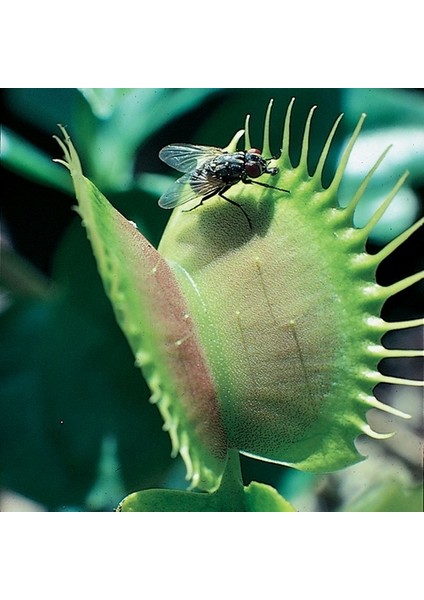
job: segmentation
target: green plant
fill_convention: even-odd
[[[372,391],[379,400],[413,416],[408,422],[376,408],[366,415],[373,431],[398,431],[392,439],[379,441],[362,434],[355,443],[361,455],[371,456],[366,462],[328,474],[296,469],[240,455],[232,451],[217,492],[186,493],[185,466],[180,456],[170,459],[170,437],[163,431],[160,412],[147,401],[151,393],[134,364],[134,356],[120,329],[101,283],[86,234],[74,209],[74,189],[67,171],[51,161],[58,149],[51,137],[58,122],[65,123],[89,179],[163,254],[169,252],[162,274],[176,269],[173,255],[198,278],[207,246],[197,243],[204,235],[216,254],[231,225],[234,259],[244,247],[253,247],[259,231],[245,237],[247,222],[237,223],[238,209],[218,198],[208,200],[203,208],[174,217],[163,235],[169,213],[157,207],[157,199],[177,177],[156,158],[163,144],[181,141],[224,146],[246,112],[253,111],[248,127],[252,144],[260,146],[263,111],[270,97],[276,98],[273,121],[294,95],[291,90],[101,89],[3,89],[2,162],[6,169],[3,180],[1,266],[2,309],[0,316],[0,509],[4,490],[16,491],[52,510],[109,510],[132,491],[170,488],[176,492],[157,495],[155,490],[129,497],[124,506],[134,509],[140,499],[145,507],[170,508],[177,496],[179,509],[214,510],[279,510],[289,508],[271,486],[301,510],[421,510],[420,415],[420,388],[412,386],[380,384]],[[337,193],[341,206],[349,204],[369,169],[390,142],[395,147],[375,171],[353,215],[355,229],[363,228],[406,169],[411,172],[369,235],[366,251],[376,256],[418,218],[424,148],[421,137],[424,109],[420,93],[404,90],[305,89],[295,91],[297,99],[291,114],[290,160],[296,166],[301,150],[305,115],[312,104],[318,104],[307,151],[309,172],[315,172],[328,131],[340,111],[345,113],[331,144],[322,174],[323,190],[329,187],[340,159],[342,145],[347,144],[361,112],[368,112],[366,123],[353,148]],[[418,230],[378,266],[377,281],[383,287],[394,286],[421,268]],[[421,312],[422,285],[418,283],[390,297],[382,306],[384,322],[415,321]],[[201,332],[205,363],[214,366],[222,390],[229,370],[237,371],[240,359],[224,361],[222,352],[213,357],[211,320],[197,317],[192,324]],[[192,298],[193,285],[177,267],[182,301],[201,311],[204,297],[219,319],[227,318],[232,303],[228,295],[215,310],[211,299],[220,292],[202,276],[201,306]],[[164,368],[161,345],[152,343],[157,332],[148,330],[147,352],[137,354],[153,384],[173,385]],[[275,203],[287,241],[312,225],[306,207],[304,214],[286,195],[287,219],[282,200]],[[384,375],[412,379],[421,378],[419,357],[384,358],[377,367]],[[211,461],[209,449],[196,442],[193,474],[203,465],[203,485],[210,489],[219,482],[224,460]],[[420,345],[419,327],[389,331],[382,340],[386,348],[414,348]],[[256,227],[262,219],[255,200],[241,184],[229,190],[230,198],[239,194]],[[97,222],[100,246],[111,206],[106,202]],[[258,316],[275,301],[267,286],[256,307]],[[274,152],[281,146],[280,126],[269,126],[270,147]],[[260,196],[264,215],[271,215],[275,195]],[[244,322],[245,307],[238,317],[247,349],[253,347]],[[289,171],[297,198],[302,197],[297,178],[302,170]],[[267,245],[278,222],[261,232]],[[233,270],[220,287],[237,286]],[[227,333],[219,340],[227,353],[232,339]],[[184,252],[184,238],[192,244],[193,254]],[[355,326],[354,312],[341,324]],[[163,324],[167,313],[153,307]],[[106,239],[113,249],[123,240]],[[256,276],[265,270],[259,262],[254,269]],[[160,406],[166,415],[166,401],[161,395]],[[181,440],[170,427],[175,446]],[[313,246],[315,231],[305,246]],[[198,379],[199,363],[191,372]],[[361,336],[350,331],[351,342]],[[155,353],[155,366],[146,364],[152,357]],[[360,456],[352,446],[352,458]],[[323,213],[315,221],[323,224]],[[356,359],[363,360],[360,347]]]
[[[233,189],[254,224],[249,228],[242,214],[218,198],[211,199],[201,209],[186,213],[184,207],[175,210],[156,251],[135,226],[112,207],[95,185],[84,176],[75,150],[64,129],[64,163],[71,172],[79,204],[78,209],[90,239],[102,279],[120,325],[145,376],[171,438],[174,454],[181,453],[191,484],[207,493],[155,490],[136,492],[122,502],[119,510],[245,510],[292,510],[275,491],[256,483],[244,489],[237,466],[239,452],[313,472],[337,470],[362,460],[353,442],[361,432],[379,439],[388,435],[375,433],[365,419],[370,407],[405,417],[404,413],[377,400],[372,391],[379,382],[416,386],[422,382],[383,375],[377,369],[382,358],[422,356],[419,350],[388,350],[380,343],[384,333],[422,325],[418,319],[388,323],[379,316],[387,299],[423,279],[420,272],[386,287],[375,283],[376,268],[424,223],[421,219],[374,255],[365,251],[368,237],[406,179],[407,173],[400,178],[365,226],[355,228],[353,220],[356,207],[386,153],[376,162],[345,208],[339,207],[338,191],[348,159],[364,120],[362,116],[343,154],[330,185],[322,186],[323,170],[338,123],[332,129],[312,175],[307,162],[312,111],[308,116],[298,166],[293,166],[289,153],[291,103],[285,121],[281,155],[275,162],[280,176],[272,184],[290,190],[289,196],[275,190],[239,185]],[[270,106],[265,125],[262,153],[270,157]],[[226,149],[233,152],[243,132],[237,133]],[[249,121],[245,122],[245,149],[250,147]]]

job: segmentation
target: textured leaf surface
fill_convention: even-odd
[[[82,174],[69,141],[71,170],[80,204],[80,211],[88,230],[105,286],[120,324],[147,379],[171,437],[173,449],[183,456],[192,485],[215,491],[223,471],[228,447],[259,458],[317,472],[341,469],[362,459],[353,442],[362,432],[374,437],[388,437],[372,431],[365,418],[368,410],[375,407],[400,416],[407,416],[377,401],[372,390],[380,382],[417,385],[421,382],[382,375],[377,368],[382,357],[419,356],[420,351],[386,350],[380,340],[387,331],[418,325],[418,321],[388,324],[379,317],[384,301],[423,278],[420,272],[384,288],[374,282],[377,266],[421,225],[416,223],[374,256],[364,249],[369,235],[401,187],[407,175],[401,177],[363,228],[356,228],[352,219],[357,205],[385,154],[378,160],[344,209],[339,206],[338,191],[347,162],[364,120],[363,114],[344,152],[330,185],[323,187],[322,173],[339,120],[333,127],[312,175],[309,171],[309,132],[313,109],[307,119],[299,163],[293,166],[289,153],[291,103],[285,121],[281,156],[274,162],[280,175],[264,178],[273,189],[238,183],[228,191],[244,209],[215,196],[192,212],[198,200],[175,210],[157,251],[121,216]],[[268,110],[262,152],[264,156],[271,156]],[[237,133],[226,149],[233,153],[243,132]],[[251,147],[250,134],[246,129],[246,148]]]
[[[328,187],[322,185],[322,173],[337,123],[331,132],[314,172],[310,174],[308,164],[308,143],[312,109],[307,120],[299,164],[294,167],[289,156],[290,106],[285,124],[281,157],[274,163],[279,169],[279,177],[263,176],[261,181],[291,191],[289,193],[237,183],[226,194],[244,207],[254,225],[250,229],[242,211],[216,195],[194,211],[196,200],[175,210],[161,241],[159,251],[187,272],[192,285],[184,290],[189,303],[200,297],[205,307],[206,318],[199,322],[199,333],[214,373],[223,410],[230,446],[248,454],[312,471],[328,471],[343,468],[362,459],[353,442],[361,432],[377,436],[366,424],[366,412],[373,406],[382,408],[371,393],[379,381],[403,382],[382,376],[377,369],[378,362],[387,354],[380,344],[382,334],[392,327],[378,318],[386,298],[423,278],[420,273],[385,289],[376,284],[374,275],[380,261],[417,228],[417,223],[379,255],[369,256],[365,249],[366,239],[405,180],[403,175],[362,230],[354,227],[353,219],[354,210],[381,159],[362,183],[346,208],[341,208],[338,201],[338,189],[351,151],[360,131],[365,116],[359,122],[344,152],[332,181]],[[264,157],[270,155],[267,119],[263,148]],[[248,130],[245,149],[251,146]],[[235,138],[228,150],[234,152]],[[412,386],[420,383],[403,381]]]
[[[196,327],[177,280],[166,262],[134,225],[120,214],[82,173],[76,153],[68,139],[68,148],[64,147],[79,202],[79,211],[89,236],[106,291],[112,303],[116,317],[132,348],[137,365],[141,367],[152,391],[152,401],[157,402],[172,440],[174,454],[179,451],[186,463],[189,476],[195,485],[209,489],[217,488],[225,462],[227,447],[219,407],[216,401],[214,383],[210,375],[204,354],[197,340]]]

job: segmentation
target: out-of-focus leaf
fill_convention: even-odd
[[[126,88],[79,88],[79,90],[89,104],[94,115],[99,119],[106,119],[110,118],[115,110],[119,105],[125,94],[131,91],[130,89]]]
[[[163,194],[166,190],[175,180],[175,178],[166,175],[151,173],[143,173],[136,181],[137,186],[141,189],[159,197]]]
[[[350,126],[354,125],[358,119],[358,115],[364,112],[368,114],[368,127],[373,128],[391,127],[420,126],[424,121],[424,105],[422,93],[411,90],[375,88],[368,89],[364,88],[348,88],[341,90],[342,109]]]
[[[9,109],[21,118],[51,133],[56,129],[57,123],[64,123],[76,137],[90,177],[104,189],[118,191],[129,190],[133,185],[134,163],[137,149],[147,138],[163,126],[202,104],[217,89],[199,88],[166,89],[162,88],[81,88],[78,93],[77,89],[9,89],[4,96]],[[69,185],[62,186],[67,178],[40,152],[29,145],[24,156],[22,148],[14,161],[24,175],[69,191]],[[30,147],[37,154],[29,154]],[[49,173],[60,173],[56,177]]]
[[[91,510],[113,510],[119,500],[125,492],[125,486],[122,479],[120,463],[118,453],[118,444],[115,435],[106,435],[102,441],[101,452],[97,472],[97,477],[89,494],[85,501],[85,505]]]
[[[132,186],[136,150],[147,137],[169,122],[199,105],[212,93],[217,91],[212,89],[178,89],[148,88],[146,89],[127,89],[117,90],[112,99],[107,99],[110,93],[105,91],[84,89],[84,96],[90,99],[90,106],[93,106],[94,97],[97,114],[99,110],[99,102],[104,116],[91,133],[90,147],[86,145],[85,160],[87,164],[87,172],[97,185],[105,190],[126,190]],[[77,137],[83,136],[84,132],[77,129]],[[109,105],[109,113],[104,107]]]
[[[374,175],[375,180],[383,181],[394,180],[406,170],[410,172],[410,180],[419,183],[424,182],[424,127],[420,122],[413,125],[370,129],[364,132],[353,149],[348,163],[347,176],[354,177],[359,181],[364,178],[367,173],[387,148],[391,147],[385,158]]]
[[[366,174],[390,145],[390,150],[376,172],[370,185],[360,202],[355,213],[355,224],[360,227],[366,223],[381,203],[395,181],[405,171],[409,172],[407,183],[400,192],[392,204],[371,232],[370,239],[380,246],[392,240],[414,222],[420,212],[420,200],[412,187],[421,185],[424,180],[424,127],[424,104],[422,95],[408,90],[384,89],[342,89],[342,106],[345,113],[344,121],[353,125],[360,113],[365,112],[367,116],[364,132],[353,149],[340,189],[340,202],[342,206],[346,204],[348,198],[354,194]]]
[[[2,160],[5,166],[27,178],[42,184],[54,187],[67,193],[72,193],[72,187],[66,174],[46,155],[40,150],[16,134],[5,127],[2,127],[2,146],[1,150]]]
[[[342,512],[423,512],[423,489],[422,485],[406,488],[404,484],[398,481],[387,481],[374,486],[358,498],[342,507]]]
[[[123,480],[134,489],[138,482],[160,481],[171,461],[168,436],[162,430],[162,423],[156,409],[148,401],[150,394],[139,371],[134,364],[134,358],[126,341],[116,322],[111,306],[105,294],[85,232],[79,222],[75,222],[64,239],[55,260],[54,271],[55,280],[66,290],[66,304],[59,319],[65,324],[73,314],[87,320],[91,325],[75,333],[75,358],[81,362],[80,367],[97,367],[92,374],[98,385],[93,380],[93,390],[101,417],[97,415],[97,420],[106,419],[111,426],[102,429],[101,437],[108,433],[115,433]],[[77,385],[76,381],[69,394],[69,411],[78,398],[71,399]],[[94,345],[89,332],[94,328],[96,341]],[[72,321],[69,325],[69,333],[76,326]],[[93,419],[97,412],[92,409]],[[89,360],[83,356],[88,353]]]
[[[103,290],[85,234],[79,223],[75,223],[61,244],[54,267],[55,293],[43,302],[22,302],[11,307],[1,318],[0,362],[2,366],[0,404],[0,467],[2,484],[55,510],[63,506],[83,506],[98,477],[98,466],[105,435],[115,438],[120,477],[124,483],[126,493],[138,488],[160,484],[171,461],[169,438],[162,430],[162,422],[155,408],[147,401],[150,393],[137,369],[126,341],[116,324],[112,311]],[[112,490],[115,505],[123,495]]]
[[[389,208],[376,225],[370,235],[370,239],[375,243],[379,245],[383,245],[395,238],[416,221],[419,215],[420,205],[419,199],[410,186],[404,185],[403,189],[399,192]],[[369,220],[383,202],[389,190],[387,188],[375,187],[370,186],[366,199],[360,202],[355,212],[354,222],[357,227],[363,227]],[[357,189],[357,181],[354,187]],[[372,195],[373,188],[375,193]]]
[[[357,227],[363,227],[369,220],[386,196],[394,182],[405,171],[409,172],[407,183],[399,193],[394,201],[374,228],[371,235],[374,242],[381,245],[388,242],[401,233],[415,221],[420,211],[420,201],[410,185],[420,185],[424,178],[424,128],[418,124],[414,127],[400,127],[387,129],[374,129],[363,135],[363,139],[359,139],[353,150],[340,188],[339,195],[341,205],[345,206],[359,187],[362,180],[393,141],[393,145],[376,172],[371,183],[360,202],[355,212],[355,223]]]
[[[1,257],[0,284],[3,289],[14,296],[25,297],[44,298],[48,296],[51,290],[49,280],[39,271],[27,261],[18,255],[10,248],[1,243],[0,248]]]
[[[54,443],[54,436],[48,435],[46,429],[49,418],[45,411],[42,381],[43,376],[37,369],[37,355],[42,344],[49,343],[43,334],[48,312],[48,306],[40,302],[24,302],[13,306],[1,316],[0,327],[0,356],[1,382],[0,405],[0,478],[2,487],[11,489],[48,507],[53,507],[65,502],[66,497],[71,504],[82,497],[80,486],[83,482],[81,477],[77,485],[71,485],[64,465]],[[51,429],[60,424],[50,422]]]
[[[10,111],[25,121],[30,123],[38,129],[44,130],[49,137],[55,130],[57,123],[62,123],[69,124],[73,123],[74,117],[75,100],[79,95],[76,88],[10,88],[5,91],[5,101]]]

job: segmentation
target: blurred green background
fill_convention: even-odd
[[[59,133],[57,123],[65,125],[82,160],[83,170],[117,208],[156,246],[170,214],[157,206],[157,198],[177,176],[158,159],[159,150],[166,144],[182,141],[224,147],[251,113],[251,143],[260,148],[264,115],[270,98],[274,98],[271,140],[274,152],[278,152],[286,107],[293,96],[292,162],[297,163],[306,116],[311,106],[317,104],[311,135],[311,170],[337,115],[345,112],[324,175],[328,184],[341,149],[363,111],[369,115],[340,190],[340,203],[345,202],[375,160],[391,142],[394,146],[357,211],[357,224],[362,224],[405,169],[410,171],[409,181],[373,233],[369,249],[372,253],[423,214],[424,164],[424,96],[421,90],[383,89],[2,89],[2,209],[0,327],[0,510],[111,511],[128,492],[151,487],[186,488],[182,460],[170,458],[170,443],[156,408],[148,403],[149,393],[105,295],[85,233],[75,212],[70,177],[62,166],[51,162],[63,154],[52,136]],[[376,430],[398,430],[398,436],[385,442],[360,441],[370,460],[336,474],[316,476],[243,457],[242,468],[246,484],[253,480],[272,484],[301,510],[421,510],[420,442],[423,432],[421,394],[414,389],[380,385],[377,397],[413,415],[410,421],[370,415]],[[422,232],[417,232],[378,269],[378,281],[385,286],[422,268]],[[383,317],[390,320],[418,318],[424,294],[422,285],[416,285],[386,302]],[[422,378],[420,359],[398,359],[382,363],[384,372],[403,377]],[[388,336],[387,345],[416,348],[422,343],[422,331],[410,330]]]

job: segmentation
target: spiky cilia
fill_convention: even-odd
[[[375,437],[388,437],[372,430],[366,421],[366,412],[373,407],[404,417],[408,415],[378,401],[373,392],[375,385],[382,382],[419,386],[422,382],[389,377],[378,372],[378,363],[384,357],[420,356],[423,351],[387,350],[380,342],[387,331],[421,325],[422,320],[388,323],[380,318],[382,306],[389,297],[421,280],[424,274],[419,273],[387,287],[377,285],[375,276],[378,265],[421,225],[419,221],[375,255],[366,253],[367,238],[407,176],[403,175],[367,225],[358,230],[353,223],[354,211],[382,157],[371,170],[346,208],[340,208],[337,192],[352,149],[365,119],[362,115],[329,186],[323,188],[322,173],[340,118],[334,124],[312,176],[308,171],[308,145],[313,108],[308,115],[299,163],[293,167],[289,154],[292,101],[289,106],[284,126],[281,155],[272,165],[278,167],[280,176],[272,178],[272,185],[290,190],[290,196],[272,189],[260,190],[245,186],[234,187],[233,195],[249,214],[253,225],[251,232],[237,213],[217,200],[188,216],[176,210],[162,238],[159,250],[176,268],[182,286],[196,316],[200,335],[217,389],[218,402],[224,419],[228,446],[257,457],[312,471],[327,471],[341,468],[362,459],[354,445],[355,438],[362,433]],[[269,139],[271,102],[266,117],[262,154],[272,156]],[[250,148],[249,120],[245,119],[245,149]],[[227,150],[234,151],[243,131],[235,135]]]
[[[211,198],[197,210],[186,212],[187,206],[175,209],[156,251],[82,174],[78,158],[69,138],[62,146],[74,181],[81,214],[93,247],[103,281],[121,327],[127,337],[170,434],[174,454],[181,452],[192,485],[210,491],[218,489],[229,453],[236,451],[310,471],[329,471],[348,466],[362,459],[353,442],[362,433],[375,437],[388,437],[371,430],[365,413],[372,407],[406,418],[404,413],[378,401],[373,392],[379,382],[419,386],[422,382],[385,376],[377,370],[381,358],[423,355],[417,350],[387,350],[380,341],[387,331],[423,325],[422,319],[389,323],[379,316],[386,299],[424,278],[422,272],[386,287],[375,283],[377,266],[423,224],[420,220],[374,256],[365,251],[368,236],[406,178],[404,174],[367,225],[359,229],[353,225],[354,210],[385,153],[369,173],[346,208],[339,207],[338,189],[353,146],[359,135],[365,116],[361,117],[328,187],[322,185],[322,173],[340,118],[332,128],[312,176],[308,170],[309,137],[313,110],[308,115],[299,163],[294,167],[289,155],[291,102],[285,120],[280,157],[269,165],[280,170],[272,179],[272,186],[290,190],[290,195],[274,189],[237,184],[228,191],[250,216],[251,228],[240,210],[219,198]],[[244,132],[246,149],[252,147],[247,118],[245,131],[238,131],[226,149],[233,153]],[[262,156],[272,156],[269,138],[271,102],[266,116]]]

